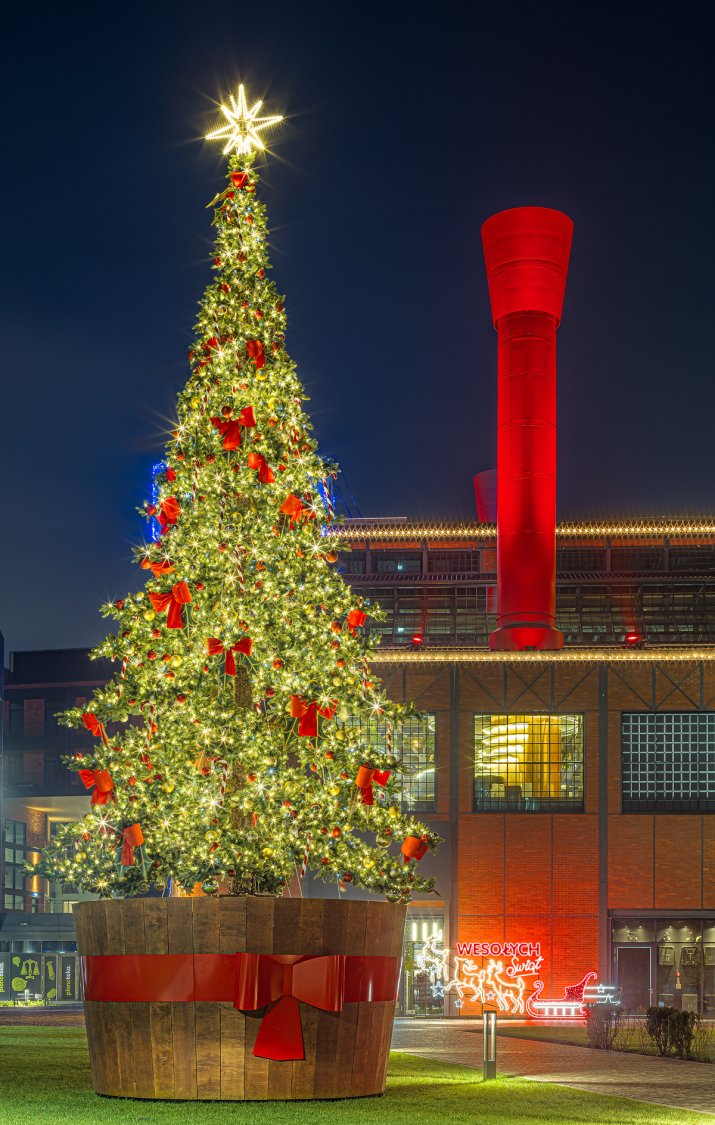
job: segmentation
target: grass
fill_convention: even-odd
[[[100,1099],[92,1092],[84,1030],[71,1028],[0,1027],[0,1124],[5,1125],[123,1125],[139,1125],[143,1123],[261,1125],[363,1125],[368,1121],[383,1125],[414,1125],[423,1120],[435,1125],[472,1125],[478,1119],[489,1125],[582,1125],[664,1125],[712,1125],[712,1116],[648,1105],[626,1099],[589,1094],[561,1086],[504,1077],[484,1084],[479,1071],[394,1052],[391,1056],[387,1094],[384,1098],[300,1103],[182,1103]]]

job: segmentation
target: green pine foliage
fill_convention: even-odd
[[[334,524],[318,489],[330,471],[316,450],[297,372],[284,347],[285,305],[270,278],[265,207],[258,199],[253,155],[230,157],[227,187],[213,201],[214,275],[201,303],[187,384],[178,396],[176,426],[167,445],[157,507],[146,506],[147,521],[159,520],[163,534],[136,550],[136,561],[146,574],[146,587],[104,607],[118,627],[92,654],[114,660],[117,670],[109,685],[96,692],[86,712],[75,708],[61,718],[68,726],[92,731],[86,749],[67,760],[89,786],[87,816],[78,824],[64,826],[34,871],[103,895],[128,895],[169,881],[189,891],[281,894],[296,872],[307,866],[322,878],[366,888],[393,901],[409,901],[413,891],[433,888],[419,873],[419,857],[439,839],[400,808],[401,768],[388,736],[412,710],[389,701],[367,662],[376,642],[364,636],[367,609],[335,572]],[[391,773],[369,804],[355,782],[361,766]],[[388,741],[365,738],[378,716]]]

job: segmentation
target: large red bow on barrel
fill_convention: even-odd
[[[106,746],[108,742],[104,723],[100,722],[94,713],[89,712],[82,715],[82,720],[86,728],[94,735],[101,738]]]
[[[357,609],[352,609],[348,614],[346,621],[348,630],[352,635],[356,635],[356,629],[364,625],[367,616],[365,612]]]
[[[262,454],[251,451],[248,455],[247,461],[248,467],[258,471],[258,477],[260,482],[265,483],[273,483],[275,480],[275,475]]]
[[[259,369],[265,366],[265,358],[262,341],[254,339],[250,339],[246,341],[246,348],[247,356],[254,360],[256,368]]]
[[[256,421],[253,405],[242,409],[237,418],[233,419],[225,419],[217,416],[210,419],[212,424],[223,438],[223,449],[229,451],[238,449],[241,444],[241,429],[255,427]]]
[[[109,800],[115,801],[114,792],[114,785],[109,770],[80,770],[79,775],[86,789],[94,788],[91,799],[91,805],[106,805]]]
[[[253,1051],[254,1056],[279,1060],[299,1060],[305,1058],[299,1007],[299,1001],[327,1011],[340,1012],[344,1006],[346,960],[344,955],[304,956],[237,953],[234,1006],[241,1011],[254,1011],[269,1004],[261,1023]]]
[[[361,790],[361,804],[370,805],[374,804],[373,783],[384,787],[389,779],[391,771],[380,771],[365,765],[361,765],[356,773],[355,786]]]
[[[181,507],[176,497],[170,496],[161,501],[159,513],[157,517],[162,529],[162,535],[169,529],[168,528],[174,525],[181,513]]]
[[[296,718],[300,720],[298,727],[298,736],[317,737],[318,733],[318,714],[329,720],[335,715],[336,706],[318,707],[316,702],[307,703],[298,695],[291,695],[290,714],[292,718]]]
[[[183,628],[184,624],[182,608],[184,604],[191,603],[192,599],[187,583],[182,581],[175,584],[169,593],[149,593],[149,598],[154,609],[158,614],[168,609],[167,618],[167,628]]]
[[[227,647],[219,640],[215,638],[208,638],[206,642],[207,651],[209,655],[215,655],[225,652],[225,659],[224,670],[226,675],[231,676],[236,676],[236,666],[234,657],[234,653],[244,654],[250,657],[252,650],[252,640],[249,636],[244,638],[232,645]]]

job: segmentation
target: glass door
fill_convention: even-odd
[[[653,1004],[652,973],[652,946],[632,945],[617,945],[616,950],[616,961],[617,983],[621,991],[621,1003],[624,1011],[629,1012],[643,1013]]]

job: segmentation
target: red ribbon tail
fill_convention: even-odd
[[[227,676],[236,676],[236,666],[234,656],[232,651],[230,648],[226,650],[224,671]]]
[[[305,1059],[305,1054],[299,1007],[299,1002],[294,996],[283,996],[267,1010],[261,1022],[256,1041],[253,1050],[253,1056],[283,1061],[295,1061]]]
[[[125,839],[123,842],[121,856],[121,866],[134,866],[134,847]]]
[[[370,784],[361,790],[361,802],[365,805],[373,805],[374,801],[372,785]]]
[[[183,619],[182,604],[172,598],[167,615],[167,627],[171,629],[182,629],[184,625]]]

